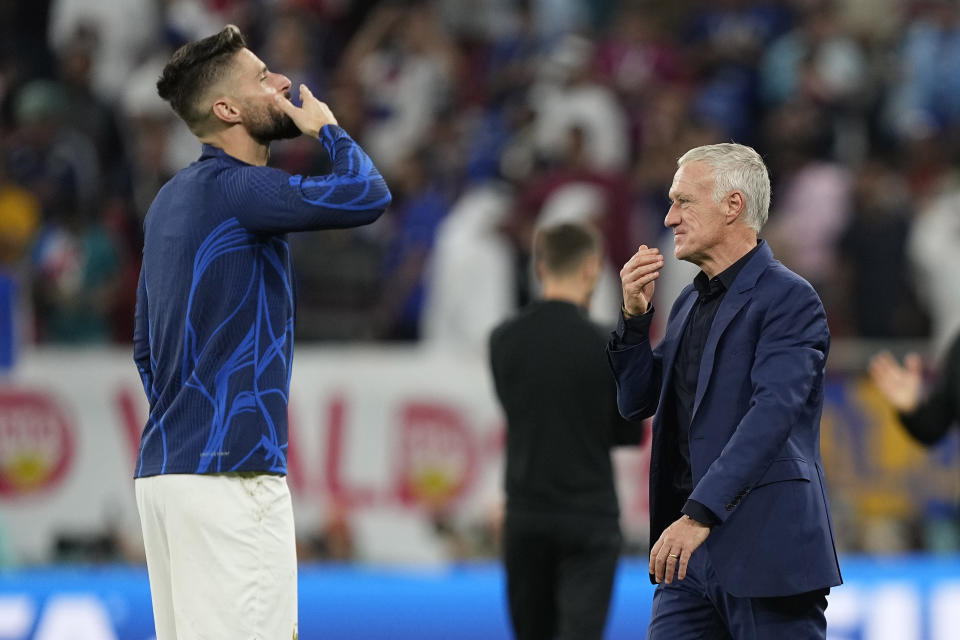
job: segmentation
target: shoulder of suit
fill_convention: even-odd
[[[773,259],[758,276],[756,284],[757,288],[763,290],[768,290],[777,298],[798,295],[813,295],[819,297],[814,288],[805,278],[790,269],[779,261]]]

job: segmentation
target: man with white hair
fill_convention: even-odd
[[[822,303],[811,285],[775,260],[768,245],[757,237],[767,217],[771,192],[766,167],[754,149],[733,143],[696,147],[679,158],[664,224],[674,232],[674,255],[699,267],[701,271],[673,303],[663,341],[652,349],[649,338],[654,288],[664,261],[658,249],[641,245],[620,272],[623,295],[622,318],[608,345],[608,355],[618,381],[618,405],[623,416],[634,420],[654,415],[650,473],[650,575],[656,585],[648,640],[824,638],[826,598],[829,588],[841,583],[818,443],[825,368],[830,338]]]

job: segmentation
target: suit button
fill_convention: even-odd
[[[725,505],[726,510],[728,511],[732,511],[734,509],[735,505],[733,503],[729,503]]]

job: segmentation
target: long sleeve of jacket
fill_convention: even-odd
[[[342,128],[327,124],[321,130],[319,139],[329,154],[333,167],[331,174],[305,177],[290,174],[275,168],[246,166],[222,173],[219,179],[228,202],[243,227],[255,232],[275,234],[299,231],[360,226],[372,222],[384,211],[391,201],[391,195],[383,178],[367,154]]]
[[[612,334],[607,346],[608,360],[616,378],[617,388],[617,403],[620,414],[627,420],[636,421],[652,416],[657,410],[662,380],[662,356],[652,349],[649,340],[649,329],[653,314],[652,308],[645,314],[625,321],[621,313],[617,328]]]

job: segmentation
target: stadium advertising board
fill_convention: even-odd
[[[489,562],[434,571],[377,569],[339,565],[308,565],[300,568],[300,637],[363,640],[505,640],[509,637],[503,589],[503,576],[499,566]],[[0,638],[7,640],[152,640],[154,636],[145,569],[108,567],[85,569],[42,569],[0,573]],[[960,557],[904,557],[880,559],[849,557],[842,559],[847,584],[832,591],[827,610],[829,640],[953,640],[960,623]],[[624,560],[618,575],[606,636],[607,640],[632,640],[642,635],[648,619],[652,591],[643,562]]]

